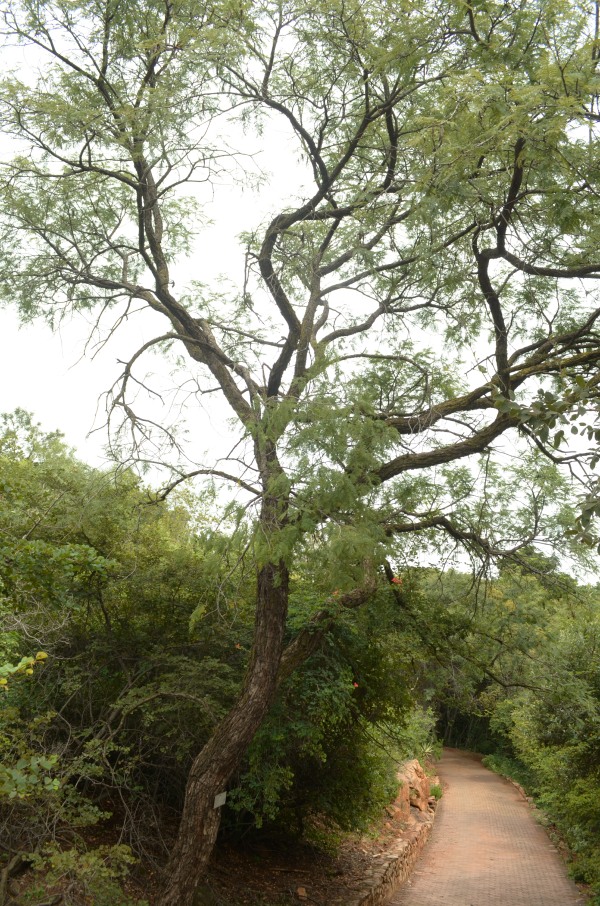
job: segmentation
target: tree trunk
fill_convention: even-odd
[[[289,576],[286,564],[266,564],[259,573],[254,645],[243,689],[238,699],[206,745],[193,762],[187,784],[182,816],[177,838],[167,867],[168,879],[157,906],[193,906],[195,892],[204,874],[215,843],[220,821],[220,808],[214,808],[215,795],[225,790],[229,779],[240,766],[247,749],[273,701],[276,691],[278,670],[282,651],[287,612]]]

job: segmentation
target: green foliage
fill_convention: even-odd
[[[51,775],[58,761],[56,756],[30,756],[20,758],[10,767],[0,766],[0,799],[5,797],[9,799],[19,798],[23,799],[29,796],[41,783],[45,792],[57,791],[60,786],[60,781]]]
[[[517,759],[506,754],[498,753],[484,756],[482,763],[488,768],[498,774],[509,779],[513,780],[521,786],[529,793],[535,793],[535,774],[522,762]]]
[[[600,893],[600,850],[597,845],[600,838],[600,686],[598,682],[600,667],[598,642],[600,638],[596,593],[587,593],[577,616],[567,612],[555,612],[549,621],[549,642],[547,651],[530,668],[530,681],[537,686],[536,691],[524,691],[505,704],[502,717],[506,731],[518,757],[533,774],[535,787],[541,805],[561,831],[574,855],[574,873]]]
[[[60,788],[60,780],[54,776],[58,759],[56,755],[35,754],[28,749],[24,729],[30,730],[33,735],[41,730],[41,721],[37,721],[25,727],[19,719],[18,711],[12,705],[8,677],[33,676],[35,665],[44,662],[48,657],[45,652],[38,652],[36,657],[23,657],[16,666],[8,663],[0,665],[0,685],[7,697],[0,705],[0,807],[3,800],[25,799],[55,792]]]
[[[248,767],[241,779],[241,785],[231,798],[233,806],[239,811],[251,814],[259,827],[263,821],[272,821],[283,813],[279,821],[302,832],[307,815],[321,812],[344,826],[360,825],[376,806],[382,804],[381,769],[365,736],[361,720],[363,689],[334,639],[330,639],[323,651],[313,657],[288,680],[270,714],[250,747]],[[387,767],[393,778],[393,765]],[[359,662],[355,660],[353,666],[356,671]]]
[[[40,651],[33,657],[24,657],[15,665],[8,663],[0,664],[0,685],[6,693],[9,689],[9,677],[21,675],[33,675],[35,665],[46,660],[48,656],[47,653]]]
[[[0,437],[0,618],[8,631],[3,634],[0,653],[7,662],[0,667],[0,824],[2,844],[12,851],[47,853],[39,864],[47,883],[68,881],[74,902],[129,902],[117,889],[128,860],[115,853],[67,849],[83,830],[119,811],[120,838],[128,840],[139,852],[155,846],[164,810],[180,803],[190,758],[204,742],[239,688],[250,630],[236,576],[229,582],[228,552],[221,538],[211,550],[207,521],[200,510],[193,517],[199,533],[191,532],[192,517],[186,505],[156,505],[131,474],[99,472],[76,461],[56,435],[44,435],[24,413],[16,413]],[[33,636],[46,650],[18,660],[18,654]],[[190,631],[190,617],[203,607],[202,632]],[[230,616],[221,633],[218,608]],[[129,820],[136,811],[145,817],[140,823]],[[57,847],[51,855],[43,848],[53,842]],[[118,807],[123,798],[129,805],[123,812]]]
[[[131,473],[102,474],[75,461],[55,435],[44,435],[21,414],[0,436],[2,617],[10,631],[3,638],[1,730],[0,815],[11,849],[37,850],[45,884],[67,884],[74,902],[129,902],[119,891],[129,855],[74,847],[73,835],[109,816],[121,796],[145,818],[135,823],[126,820],[119,831],[137,853],[147,850],[166,808],[180,808],[189,762],[227,710],[240,687],[251,646],[254,597],[243,556],[251,536],[241,523],[232,538],[212,531],[201,500],[155,505]],[[366,511],[363,524],[322,528],[323,548],[311,540],[297,556],[291,582],[289,637],[300,631],[320,607],[336,614],[316,652],[283,683],[267,719],[257,733],[227,801],[225,831],[237,834],[262,825],[262,833],[313,836],[326,826],[333,841],[339,829],[364,828],[394,794],[398,761],[436,755],[435,722],[451,742],[498,750],[489,764],[515,777],[536,795],[573,850],[577,875],[597,884],[598,642],[597,593],[556,572],[556,563],[530,548],[521,554],[522,568],[504,566],[496,578],[480,582],[461,572],[407,567],[395,583],[379,582],[366,608],[340,609],[339,598],[359,581],[358,553],[382,559],[381,536]],[[45,651],[19,659],[25,641],[33,632]],[[451,477],[455,494],[467,492],[472,479],[467,470]],[[510,489],[498,481],[497,497],[510,499]]]
[[[369,610],[348,613],[332,628],[320,649],[285,682],[268,717],[254,738],[242,776],[228,799],[228,806],[238,814],[229,818],[243,829],[248,821],[287,833],[312,834],[310,818],[318,815],[342,829],[364,829],[396,793],[398,764],[405,759],[430,757],[435,749],[433,712],[417,707],[411,686],[415,678],[407,668],[407,647],[414,649],[414,638],[389,593],[379,593]],[[306,601],[308,590],[304,585],[302,597]]]
[[[105,315],[115,328],[137,311],[164,327],[128,358],[113,392],[109,421],[119,421],[115,448],[154,461],[167,442],[177,476],[190,473],[233,488],[220,525],[237,525],[230,538],[220,537],[181,501],[152,503],[133,472],[96,471],[75,462],[56,436],[42,438],[22,413],[7,423],[0,459],[0,615],[8,629],[0,660],[13,663],[28,637],[51,655],[26,698],[11,677],[13,708],[25,732],[41,714],[50,714],[39,754],[59,750],[64,789],[94,786],[99,801],[126,790],[137,802],[181,805],[189,762],[243,688],[258,697],[245,732],[230,736],[222,777],[239,765],[247,742],[258,728],[237,803],[259,820],[316,808],[345,825],[367,814],[388,790],[391,762],[381,746],[386,732],[418,714],[404,739],[420,746],[435,701],[447,736],[485,743],[502,732],[544,781],[558,771],[557,751],[592,787],[597,693],[578,671],[546,609],[565,615],[565,602],[518,570],[481,580],[493,560],[527,561],[526,545],[541,541],[554,550],[597,542],[592,522],[600,513],[597,482],[598,330],[598,36],[589,7],[577,0],[381,2],[281,0],[192,2],[52,0],[7,0],[4,39],[35,55],[36,67],[0,80],[0,129],[16,144],[2,162],[0,297],[28,319],[85,312],[101,332]],[[195,231],[207,228],[210,188],[240,180],[242,161],[256,162],[259,142],[284,135],[280,158],[298,161],[298,179],[244,232],[245,247],[224,291],[204,287]],[[144,394],[165,399],[136,370],[149,350],[175,356],[179,391],[193,401],[215,399],[235,417],[229,463],[207,467],[182,434],[142,412]],[[299,673],[282,684],[267,724],[257,727],[275,695],[283,639],[321,626],[326,641]],[[567,701],[545,687],[537,667],[543,659],[576,702],[573,732],[564,731]],[[464,555],[484,565],[475,582],[451,570],[444,578],[413,564],[460,562]],[[594,816],[577,822],[569,795],[559,802],[584,860]],[[370,587],[368,613],[343,614],[345,596],[365,597]],[[583,483],[578,518],[561,466]],[[406,584],[391,589],[389,561],[401,565]],[[37,751],[27,746],[21,773],[33,777]],[[556,637],[564,659],[555,665],[546,654]],[[568,447],[567,431],[593,447]],[[530,669],[523,687],[516,678],[525,663]],[[174,273],[187,255],[195,265]]]
[[[437,715],[432,707],[416,703],[408,712],[403,715],[403,723],[390,728],[392,734],[391,738],[400,757],[407,760],[418,759],[424,766],[429,760],[441,757],[442,751],[442,744],[436,735]]]
[[[50,847],[35,856],[32,863],[34,871],[43,875],[43,882],[39,884],[34,881],[22,898],[23,905],[38,903],[53,886],[62,893],[65,906],[82,906],[91,902],[96,906],[148,906],[146,901],[132,898],[124,894],[121,886],[135,860],[126,845],[98,846],[93,851],[64,850]]]
[[[4,541],[2,568],[4,619],[13,627],[11,647],[20,643],[22,627],[33,627],[49,650],[4,670],[11,684],[4,698],[4,762],[8,764],[6,800],[19,803],[4,812],[5,825],[27,829],[28,836],[13,839],[13,846],[40,846],[46,838],[39,828],[45,822],[67,834],[101,820],[113,810],[114,795],[123,796],[146,816],[147,828],[126,824],[121,831],[139,852],[165,806],[180,806],[190,759],[206,740],[239,689],[251,642],[253,598],[235,547],[248,545],[242,530],[238,541],[207,532],[201,511],[152,505],[130,474],[106,475],[77,463],[54,436],[44,436],[28,422],[25,440],[17,443],[11,428],[3,445]],[[363,827],[394,794],[397,761],[431,749],[432,717],[416,708],[408,680],[406,619],[387,589],[376,592],[372,609],[348,611],[330,631],[318,652],[285,682],[268,719],[255,738],[237,790],[229,793],[239,826],[248,821],[296,834],[318,813],[341,828]],[[324,601],[336,602],[331,572],[309,546],[292,581],[290,631],[298,631]],[[63,859],[73,860],[73,884],[90,886],[103,854],[80,856],[68,849]],[[60,848],[43,863],[52,878],[63,865]],[[360,543],[358,536],[340,541],[340,552]],[[348,572],[338,578],[349,588],[356,579]],[[61,756],[45,754],[59,748]]]

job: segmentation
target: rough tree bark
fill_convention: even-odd
[[[241,693],[204,748],[193,760],[186,787],[183,811],[176,841],[169,860],[166,882],[158,906],[192,906],[197,888],[205,873],[215,842],[220,822],[221,809],[215,806],[215,796],[226,789],[230,779],[239,767],[250,744],[274,700],[278,683],[278,673],[283,650],[289,595],[289,571],[283,559],[263,564],[257,573],[257,596],[254,638],[250,659]],[[264,492],[258,529],[266,540],[276,545],[279,531],[286,525],[288,507],[286,495],[273,496],[270,492],[270,483],[282,474],[273,446],[257,442],[256,449],[261,468]]]
[[[242,694],[205,747],[194,759],[186,787],[185,802],[177,838],[168,866],[166,887],[159,901],[160,906],[188,906],[193,903],[195,892],[204,874],[215,843],[220,821],[220,809],[213,806],[216,793],[226,789],[229,779],[239,767],[250,743],[272,703],[277,685],[277,671],[282,651],[288,595],[288,572],[284,563],[265,565],[259,573],[255,645]]]

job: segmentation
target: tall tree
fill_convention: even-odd
[[[160,906],[190,905],[218,831],[219,812],[214,806],[273,700],[278,679],[318,643],[318,627],[340,606],[366,601],[374,588],[376,569],[398,538],[440,534],[490,555],[515,551],[543,529],[544,479],[529,478],[502,531],[487,488],[491,450],[504,434],[509,445],[530,444],[586,482],[593,454],[566,448],[564,421],[576,432],[593,428],[572,421],[597,403],[599,377],[597,209],[598,33],[591,5],[570,0],[379,2],[196,0],[10,0],[3,13],[5,41],[23,43],[34,68],[1,83],[2,125],[17,141],[17,156],[2,164],[1,292],[29,318],[41,313],[54,322],[68,309],[111,313],[115,326],[139,308],[164,321],[165,329],[131,354],[113,397],[111,416],[122,415],[136,442],[151,430],[132,402],[139,360],[151,349],[172,349],[187,361],[200,396],[217,391],[234,416],[239,443],[228,467],[204,461],[174,477],[208,475],[245,492],[255,505],[256,621],[252,653],[241,696],[192,765],[181,824]],[[297,192],[272,201],[272,215],[244,238],[244,285],[213,293],[201,283],[201,245],[192,246],[199,204],[194,185],[237,168],[250,135],[269,135],[282,129],[302,171]],[[285,647],[287,603],[295,546],[311,532],[324,545],[340,595]],[[193,280],[185,287],[184,252],[192,248]],[[450,465],[479,455],[473,469]]]

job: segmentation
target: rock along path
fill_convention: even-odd
[[[536,822],[529,806],[520,793],[512,784],[483,767],[476,758],[452,749],[445,749],[438,773],[444,786],[444,795],[439,805],[432,834],[410,880],[404,883],[389,902],[389,906],[575,906],[585,902],[575,885],[568,879],[563,861],[543,829]]]

